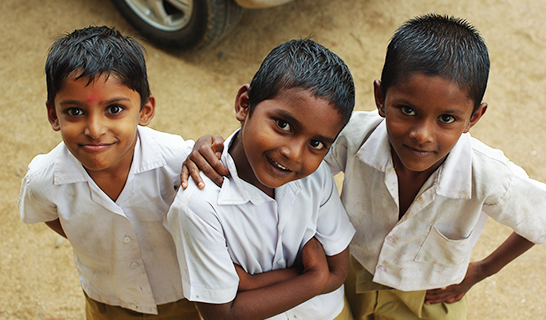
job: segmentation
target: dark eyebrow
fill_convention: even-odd
[[[465,112],[461,110],[458,110],[454,109],[452,110],[448,110],[444,111],[444,114],[448,114],[452,113],[457,114],[464,114]]]
[[[80,103],[80,101],[78,100],[63,100],[59,102],[60,107],[61,106],[66,105],[79,105]]]
[[[294,117],[289,113],[282,109],[277,109],[273,111],[276,113],[285,120],[296,126],[302,127],[302,126],[301,122]],[[333,143],[333,142],[335,138],[330,138],[325,136],[319,135],[318,134],[317,139],[317,140],[321,140],[329,144]]]
[[[334,140],[333,138],[329,138],[321,135],[318,137],[325,142],[329,144],[332,144]]]
[[[61,106],[66,105],[80,105],[85,104],[81,101],[83,100],[63,100],[59,102],[60,107]],[[117,97],[106,101],[106,105],[107,105],[120,101],[127,101],[131,99],[124,97]]]
[[[294,125],[301,126],[301,122],[294,117],[283,109],[276,109],[273,111],[283,118]]]
[[[396,104],[401,104],[410,107],[414,109],[416,108],[416,106],[405,99],[404,98],[400,98],[396,100],[395,101]],[[443,114],[447,114],[451,113],[458,114],[464,114],[465,112],[465,111],[454,109],[449,109],[451,110],[446,110],[441,113]]]

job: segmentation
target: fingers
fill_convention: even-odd
[[[443,288],[439,289],[427,290],[425,297],[425,304],[432,304],[445,302],[446,303],[453,303],[459,301],[464,296],[465,292],[461,292],[455,289],[457,288],[453,286],[451,287]]]
[[[446,303],[454,303],[459,301],[463,298],[465,293],[461,293],[459,294],[454,297],[450,299],[446,300]]]
[[[230,173],[223,166],[218,159],[216,155],[212,150],[210,145],[198,147],[200,148],[191,152],[190,158],[203,173],[204,174],[213,181],[216,185],[221,186],[223,182],[222,174],[227,175]]]
[[[195,167],[188,166],[189,173],[195,178],[194,181],[198,184],[197,178],[202,182],[198,172],[192,172],[192,170],[200,170],[216,184],[216,185],[221,186],[223,182],[223,176],[229,176],[229,171],[223,166],[219,160],[223,149],[223,138],[220,136],[214,135],[216,136],[205,136],[198,139],[195,144],[194,148],[188,158],[190,160],[195,164]]]
[[[187,158],[183,165],[181,176],[181,184],[183,189],[186,189],[188,184],[188,175],[190,175],[195,183],[198,187],[199,189],[203,189],[205,185],[203,181],[200,176],[199,169],[197,166],[191,159]]]
[[[181,185],[183,189],[186,189],[188,185],[189,170],[188,169],[186,165],[186,162],[184,162],[182,168],[181,177]]]
[[[211,146],[217,157],[217,159],[220,159],[224,146],[224,140],[221,136],[217,135],[213,135],[212,137],[211,135]]]

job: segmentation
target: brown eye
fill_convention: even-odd
[[[321,150],[325,148],[325,144],[322,142],[318,140],[313,140],[309,142],[309,143],[311,147],[317,150]]]
[[[118,114],[122,112],[123,111],[123,107],[119,105],[110,105],[112,106],[108,106],[107,112],[111,114]]]
[[[67,115],[72,116],[79,116],[83,114],[83,111],[81,109],[77,108],[69,108],[64,111]]]
[[[291,129],[290,124],[287,122],[283,120],[276,120],[277,126],[281,129],[285,131],[290,131]]]
[[[443,123],[448,124],[452,123],[456,120],[453,116],[449,115],[445,114],[447,115],[442,115],[439,117],[439,121]]]
[[[413,108],[407,106],[403,106],[399,108],[399,109],[402,113],[406,115],[411,116],[415,115],[415,112]]]

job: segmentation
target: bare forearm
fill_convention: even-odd
[[[312,298],[323,291],[326,281],[327,273],[323,272],[323,276],[313,272],[307,272],[291,280],[286,281],[267,287],[255,290],[247,291],[238,293],[236,297],[231,303],[220,305],[197,303],[198,308],[205,320],[232,319],[242,320],[263,319],[276,315],[294,307]]]
[[[481,267],[484,273],[484,278],[492,275],[498,272],[506,265],[531,248],[535,244],[513,232],[497,249],[481,262]]]
[[[339,288],[345,281],[348,271],[349,258],[350,256],[348,247],[344,251],[334,256],[329,256],[327,257],[329,268],[329,275],[328,282],[325,289],[322,293],[328,293],[333,291]]]
[[[61,220],[57,219],[56,220],[45,222],[46,225],[57,233],[65,238],[67,238],[67,237],[60,223],[60,221]]]
[[[245,276],[239,274],[240,278],[239,287],[239,292],[246,291],[255,290],[266,287],[271,286],[278,283],[292,279],[302,274],[302,268],[296,268],[291,268],[276,270],[253,275],[247,275],[245,272]]]

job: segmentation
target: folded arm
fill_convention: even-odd
[[[230,319],[246,320],[267,318],[283,312],[290,309],[323,292],[328,282],[328,278],[329,274],[327,262],[323,249],[319,242],[313,238],[304,247],[302,256],[304,267],[302,274],[285,281],[282,281],[262,288],[246,291],[238,292],[235,299],[229,303],[221,304],[214,304],[198,302],[196,304],[201,314],[205,320]]]
[[[235,265],[236,270],[240,280],[239,283],[239,292],[254,290],[272,285],[292,279],[302,274],[302,269],[295,267],[271,271],[252,275],[248,274],[243,268],[238,265]],[[333,256],[326,256],[329,271],[328,282],[322,293],[328,293],[333,291],[340,287],[344,282],[346,278],[348,270],[349,254],[349,249],[347,248],[342,252]]]

